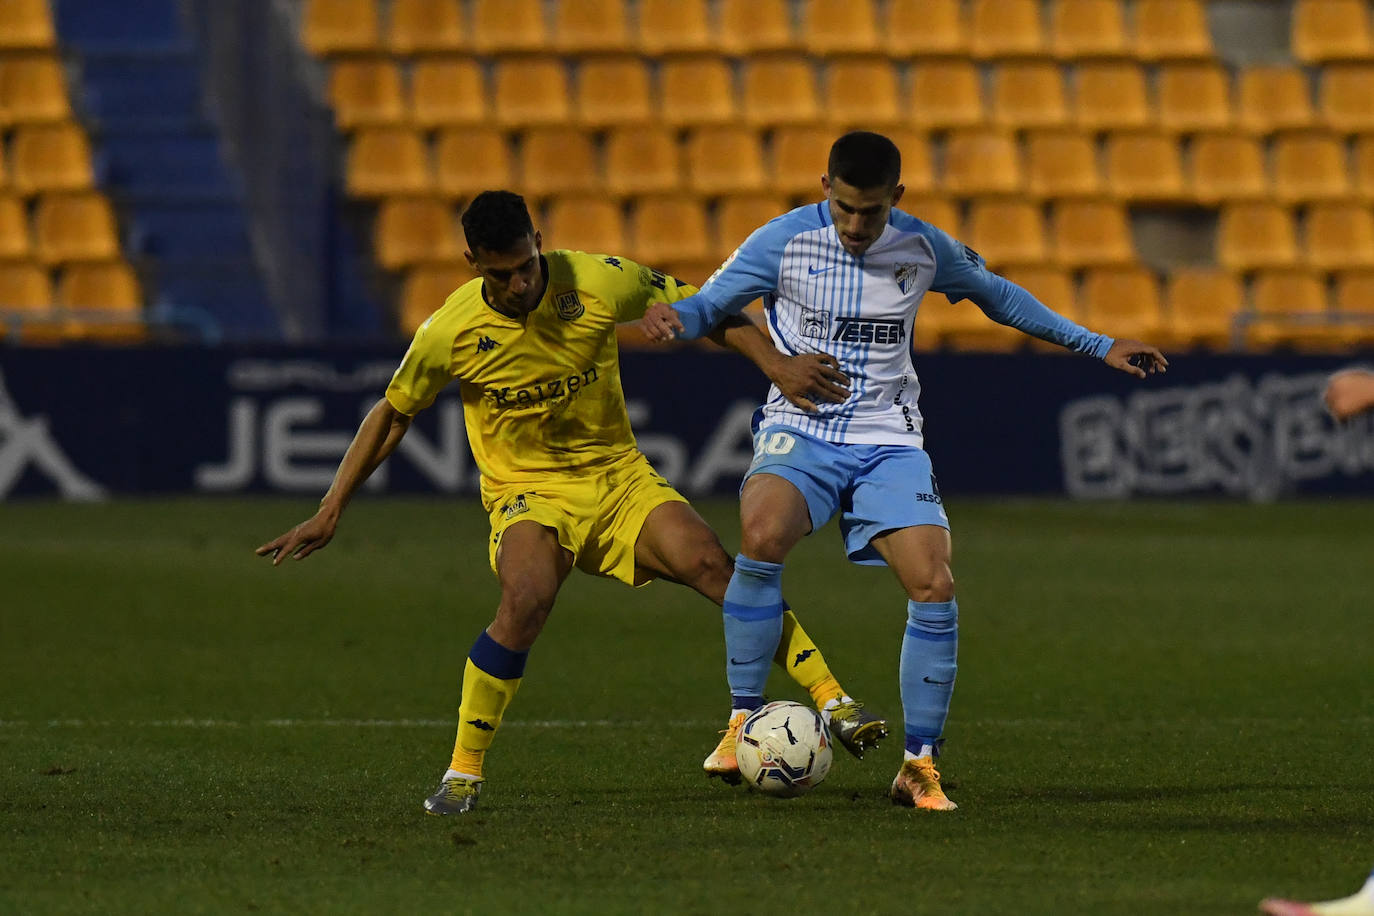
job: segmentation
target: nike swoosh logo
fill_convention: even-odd
[[[939,686],[948,685],[954,682],[952,679],[948,681],[941,681],[933,680],[928,677],[923,677],[923,682],[934,685],[941,685]]]
[[[768,657],[766,653],[758,656],[752,659],[742,661],[738,660],[733,657],[729,659],[730,663],[734,665],[741,665],[750,664],[761,660]]]
[[[809,275],[813,276],[836,269],[838,265],[834,265],[827,267],[817,268],[812,264],[808,269]]]

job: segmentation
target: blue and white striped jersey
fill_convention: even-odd
[[[987,270],[982,258],[941,230],[895,208],[881,236],[857,259],[843,248],[825,201],[785,213],[753,232],[698,293],[675,304],[690,339],[705,334],[721,320],[762,295],[770,336],[782,353],[830,353],[850,379],[851,395],[843,404],[822,404],[815,414],[789,404],[774,385],[763,408],[759,428],[783,424],[830,442],[923,445],[922,420],[918,407],[920,387],[912,361],[913,321],[922,298],[928,290],[944,293],[952,303],[968,297],[992,319],[1078,352],[1103,357],[1114,342],[1053,312],[1020,287]]]

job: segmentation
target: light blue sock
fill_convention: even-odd
[[[947,602],[908,602],[908,621],[902,645],[899,670],[900,689],[904,715],[906,750],[919,754],[923,744],[938,748],[950,705],[957,668],[957,602],[953,599]]]
[[[781,564],[752,560],[739,554],[735,559],[735,569],[728,586],[723,605],[723,615],[727,660],[727,679],[732,695],[732,709],[755,709],[761,705],[768,673],[782,633],[784,606],[781,589]]]

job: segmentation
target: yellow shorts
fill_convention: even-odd
[[[662,503],[687,501],[653,469],[645,455],[635,451],[628,457],[605,467],[548,478],[542,481],[499,487],[482,482],[482,500],[490,516],[489,561],[494,572],[502,534],[508,525],[531,520],[556,532],[560,544],[574,555],[574,564],[585,572],[639,586],[651,581],[655,576],[635,565],[635,544],[648,514]]]

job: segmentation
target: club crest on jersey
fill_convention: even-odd
[[[919,264],[907,263],[898,263],[894,269],[894,276],[900,291],[904,294],[908,292],[913,286],[917,276],[919,268]]]
[[[509,520],[517,515],[522,514],[528,511],[525,494],[521,493],[516,496],[512,501],[508,503],[502,508],[503,518]]]
[[[584,314],[585,308],[581,302],[576,290],[562,293],[555,296],[555,306],[558,315],[561,319],[571,321]]]
[[[805,337],[824,339],[828,336],[828,332],[830,321],[830,312],[826,310],[808,309],[803,309],[801,321],[801,335]]]

